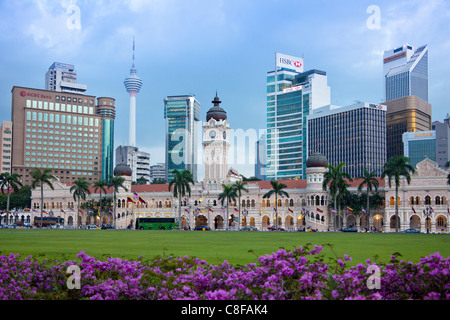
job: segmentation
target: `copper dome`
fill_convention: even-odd
[[[216,96],[212,102],[215,105],[207,112],[206,119],[207,122],[212,118],[216,120],[216,121],[225,120],[227,119],[227,114],[225,110],[219,106],[221,102],[218,96],[216,91]]]
[[[327,158],[323,155],[319,153],[314,153],[309,156],[306,162],[306,166],[307,168],[316,167],[325,167],[325,166],[328,162]]]

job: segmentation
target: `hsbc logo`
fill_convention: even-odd
[[[293,63],[295,64],[294,65],[297,67],[301,67],[302,66],[301,62],[297,61]]]
[[[283,58],[280,58],[280,63],[286,65],[294,66],[297,67],[301,67],[302,65],[303,64],[299,61]]]

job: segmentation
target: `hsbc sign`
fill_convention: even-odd
[[[297,72],[302,72],[304,71],[303,60],[304,59],[300,58],[283,54],[279,53],[276,53],[276,66],[277,70],[279,70],[283,68],[285,69],[289,69],[293,70]]]

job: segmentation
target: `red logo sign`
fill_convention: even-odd
[[[293,64],[297,67],[301,67],[302,66],[301,62],[297,61]]]
[[[26,92],[25,91],[21,91],[20,94],[23,98],[24,97],[26,96]]]

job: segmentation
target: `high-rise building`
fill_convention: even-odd
[[[363,176],[365,168],[368,172],[376,171],[377,176],[381,176],[386,159],[386,106],[364,102],[345,107],[328,106],[315,110],[314,114],[308,115],[308,151],[310,154],[319,153],[323,155],[328,159],[328,163],[336,167],[341,161],[345,163],[344,171],[354,178]]]
[[[436,133],[436,161],[440,167],[445,168],[448,161],[450,161],[450,114],[447,114],[446,118],[445,118],[443,123],[435,120],[432,124],[432,128]]]
[[[406,44],[401,47],[384,52],[383,62],[384,70],[384,93],[385,101],[395,100],[401,98],[409,96],[416,96],[428,103],[428,46],[426,45],[416,48]]]
[[[193,175],[195,181],[197,181],[197,166],[198,162],[197,155],[197,137],[198,123],[200,120],[200,104],[194,95],[182,95],[178,96],[169,96],[164,99],[164,117],[166,120],[166,172],[167,180],[170,181],[174,178],[172,172],[175,168],[180,171],[185,169],[190,171]]]
[[[82,84],[77,84],[77,74],[73,65],[64,63],[54,62],[49,68],[46,74],[45,79],[45,89],[51,91],[83,94],[87,90],[87,86]]]
[[[256,148],[255,170],[255,177],[258,179],[262,180],[266,180],[267,160],[267,134],[265,133],[261,135],[260,139],[256,141],[255,150]]]
[[[121,164],[126,164],[131,168],[132,172],[132,181],[136,181],[139,179],[144,178],[147,182],[151,182],[150,171],[150,154],[139,150],[137,147],[127,146],[120,146],[116,148],[116,165]]]
[[[0,132],[0,138],[1,142],[0,149],[1,160],[0,167],[0,174],[6,172],[11,174],[12,156],[12,121],[3,121],[1,125]]]
[[[325,72],[317,70],[304,71],[303,64],[303,59],[276,53],[275,70],[267,73],[267,179],[306,179],[306,162],[308,154],[307,145],[307,116],[316,109],[330,104],[331,97],[330,88],[327,84],[327,76]]]
[[[410,158],[410,164],[414,167],[420,162],[427,158],[433,161],[436,161],[436,131],[423,131],[421,132],[405,132],[403,135],[404,152],[404,156]]]
[[[130,102],[129,125],[129,146],[136,146],[136,97],[140,90],[144,82],[137,76],[137,71],[135,67],[135,54],[134,56],[135,48],[135,43],[133,38],[133,59],[132,66],[130,70],[130,75],[124,80],[124,84],[126,89],[130,96]]]
[[[111,152],[113,143],[113,130],[115,113],[114,98],[98,98],[98,106],[94,96],[19,87],[13,86],[12,91],[12,121],[13,125],[12,162],[12,172],[21,175],[23,184],[30,185],[33,180],[29,173],[35,168],[51,168],[53,173],[62,183],[72,183],[79,178],[84,177],[90,182],[112,175],[113,161]],[[105,144],[110,147],[104,149]]]
[[[387,159],[393,156],[403,155],[403,144],[402,137],[403,133],[408,132],[428,131],[431,130],[431,105],[425,101],[415,96],[409,96],[385,102],[384,104],[387,106],[386,121],[387,157]]]
[[[166,176],[166,174],[165,163],[156,163],[158,164],[152,165],[150,167],[150,177],[151,181],[149,182],[152,182],[156,179],[163,179],[167,181]]]

